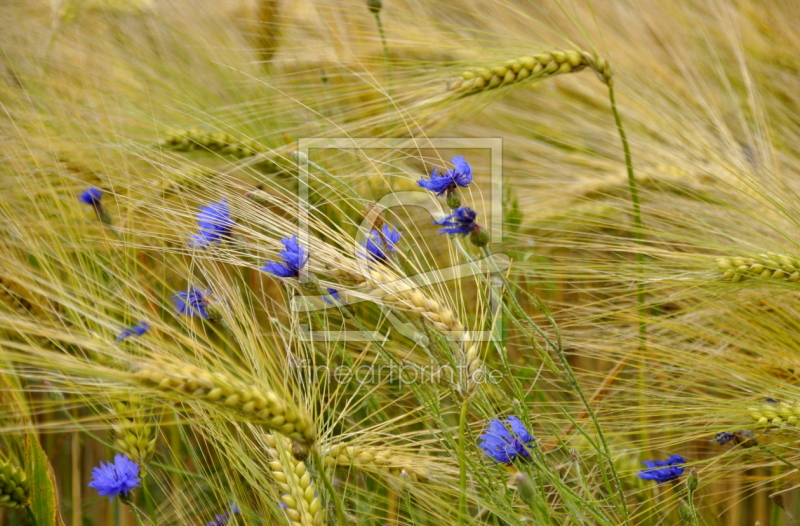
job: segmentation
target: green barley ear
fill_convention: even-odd
[[[189,402],[194,401],[213,405],[218,408],[241,416],[252,422],[274,430],[292,439],[305,444],[313,444],[316,438],[315,431],[310,416],[291,401],[283,398],[274,392],[255,385],[250,385],[221,372],[211,372],[189,365],[184,365],[179,367],[167,364],[141,368],[136,377],[139,381],[158,390],[178,397]]]
[[[266,152],[266,148],[256,142],[249,139],[239,139],[222,131],[208,132],[198,127],[194,127],[186,130],[173,130],[167,133],[161,144],[162,147],[176,151],[191,151],[200,149],[232,155],[238,157],[248,157],[260,153]]]
[[[614,468],[620,475],[620,481],[626,490],[639,490],[645,487],[645,481],[635,476],[641,469],[641,456],[636,450],[626,449],[618,443],[610,441],[609,448],[613,461]],[[568,446],[587,466],[594,466],[602,461],[602,452],[597,450],[583,434],[574,435],[568,442]]]
[[[0,507],[13,508],[18,508],[27,506],[30,499],[30,487],[29,482],[24,472],[12,464],[10,460],[0,461]]]
[[[754,407],[750,407],[746,410],[756,422],[761,425],[769,425],[778,426],[784,423],[791,425],[795,425],[800,417],[800,403],[775,402],[769,401]]]
[[[118,401],[113,403],[113,412],[118,418],[112,426],[115,446],[132,460],[144,468],[154,453],[156,444],[156,426],[146,415],[142,404],[136,400],[129,401]]]
[[[323,461],[327,467],[342,467],[353,468],[384,476],[388,476],[401,480],[403,472],[412,481],[428,481],[431,477],[429,470],[411,457],[396,453],[387,448],[358,446],[333,445],[323,453]]]
[[[449,91],[466,94],[474,94],[503,86],[514,85],[530,79],[542,79],[568,73],[580,71],[588,67],[594,71],[602,81],[610,86],[613,84],[613,71],[609,63],[603,58],[584,51],[568,50],[570,51],[556,51],[517,58],[492,67],[480,67],[468,69],[449,82],[447,87]]]
[[[325,523],[321,501],[310,473],[307,469],[304,461],[293,459],[291,452],[291,443],[283,437],[276,437],[272,435],[264,436],[268,446],[267,454],[274,460],[269,462],[270,469],[281,493],[281,501],[292,526],[319,526]]]
[[[752,257],[742,257],[720,258],[715,261],[722,273],[722,279],[736,283],[748,278],[757,278],[796,282],[800,281],[800,259],[787,255],[779,255],[771,252]]]
[[[457,388],[461,397],[465,400],[469,400],[476,393],[483,375],[483,363],[480,357],[479,347],[475,344],[465,340],[461,345],[462,350],[460,354],[461,363],[459,369],[459,382]]]

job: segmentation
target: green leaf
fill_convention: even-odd
[[[65,526],[58,509],[55,480],[52,468],[34,432],[29,432],[26,437],[25,448],[25,469],[30,481],[31,501],[30,508],[35,520],[35,526]]]
[[[23,464],[21,467],[30,481],[30,508],[35,522],[34,526],[64,526],[64,522],[59,513],[55,480],[52,468],[27,415],[29,415],[25,398],[18,378],[13,375],[0,375],[0,383],[10,395],[11,401],[18,405],[9,412],[16,417],[22,419],[27,429],[24,435],[23,452]]]

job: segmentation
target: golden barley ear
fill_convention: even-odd
[[[297,407],[293,401],[284,399],[275,392],[254,385],[250,385],[221,372],[211,372],[189,365],[179,367],[168,364],[159,364],[142,368],[135,376],[138,381],[158,390],[189,402],[194,401],[212,405],[224,411],[228,411],[243,417],[249,421],[274,430],[292,439],[305,444],[313,444],[316,439],[315,431],[310,416],[304,411]]]
[[[758,278],[785,281],[795,283],[800,281],[800,259],[789,255],[781,255],[769,252],[753,257],[743,257],[721,258],[717,259],[716,264],[722,272],[722,279],[736,283],[749,278]]]
[[[516,58],[492,67],[479,67],[467,69],[457,77],[449,81],[447,87],[448,91],[465,94],[475,94],[503,86],[514,85],[530,79],[542,79],[573,72],[578,72],[588,67],[595,71],[599,79],[610,86],[613,85],[613,69],[607,61],[598,55],[583,51],[570,50],[568,51],[555,51]]]
[[[375,474],[401,479],[404,470],[411,481],[428,481],[431,477],[429,470],[413,458],[409,456],[396,453],[389,448],[339,445],[334,445],[325,451],[323,457],[325,465],[331,467],[345,467],[358,469]]]
[[[319,526],[325,523],[324,512],[316,486],[304,461],[292,458],[290,441],[284,437],[278,437],[266,434],[265,439],[268,446],[268,454],[272,460],[268,463],[274,479],[281,493],[280,500],[292,526]]]

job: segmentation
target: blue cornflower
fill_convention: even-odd
[[[221,201],[208,203],[208,206],[201,206],[201,210],[197,215],[199,229],[199,233],[191,236],[191,246],[198,248],[204,248],[214,244],[218,244],[221,239],[229,237],[234,226],[235,222],[231,219],[231,215],[227,201],[224,197]]]
[[[373,262],[386,263],[389,257],[389,253],[396,251],[396,245],[400,239],[403,233],[385,223],[381,231],[372,230],[368,239],[363,245],[366,249],[367,253],[366,255],[369,260]]]
[[[82,192],[79,196],[79,202],[90,205],[94,207],[100,206],[103,193],[100,189],[95,186],[91,186]]]
[[[131,327],[126,328],[122,330],[116,339],[114,343],[118,343],[132,336],[141,336],[147,332],[151,327],[147,322],[139,322],[139,323]]]
[[[487,456],[504,465],[511,465],[517,457],[530,459],[530,449],[534,446],[535,438],[529,432],[521,420],[515,416],[510,416],[505,421],[494,419],[490,421],[488,430],[480,436],[482,440],[479,446]]]
[[[454,164],[454,168],[440,175],[438,173],[438,168],[434,168],[429,180],[422,179],[416,182],[419,186],[433,192],[437,195],[443,195],[445,192],[454,190],[457,186],[466,187],[472,182],[471,166],[464,160],[463,156],[458,156],[450,160]]]
[[[94,467],[92,481],[87,485],[97,490],[100,496],[109,496],[111,501],[115,496],[119,496],[124,500],[128,498],[131,491],[140,485],[141,480],[139,477],[139,465],[131,460],[125,455],[116,454],[113,464],[101,462],[99,467]]]
[[[231,511],[220,514],[215,515],[215,519],[212,521],[207,523],[206,526],[227,526],[232,516],[237,514],[241,511],[235,504],[231,504]]]
[[[471,234],[472,232],[481,228],[476,222],[477,213],[469,207],[462,207],[454,209],[453,214],[446,217],[442,220],[434,223],[444,226],[440,230],[440,234],[458,235],[465,236]]]
[[[323,301],[330,304],[334,304],[334,300],[337,302],[341,302],[341,298],[338,290],[333,288],[327,288],[327,292],[329,293],[330,297],[323,297]]]
[[[281,241],[286,248],[278,253],[283,262],[273,261],[269,261],[260,269],[271,273],[278,277],[298,277],[300,271],[308,260],[308,256],[303,248],[298,243],[296,234],[290,238],[284,238]]]
[[[669,481],[679,478],[685,469],[681,464],[686,464],[685,459],[679,455],[672,455],[667,460],[661,461],[662,460],[646,461],[641,462],[649,469],[642,470],[637,474],[638,478],[646,480],[653,480],[660,484]]]
[[[210,291],[209,289],[203,290],[193,286],[186,292],[177,292],[171,297],[179,314],[194,317],[198,316],[207,320],[210,319],[207,309],[208,300],[206,296]]]

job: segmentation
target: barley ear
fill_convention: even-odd
[[[316,438],[315,431],[310,416],[291,401],[283,398],[274,392],[251,384],[247,384],[221,372],[211,372],[189,365],[179,367],[168,364],[160,364],[142,368],[135,376],[137,380],[159,391],[176,396],[186,401],[204,403],[241,416],[253,423],[260,424],[304,444],[313,444]]]
[[[273,459],[268,463],[274,479],[281,493],[281,501],[291,526],[318,526],[324,524],[324,512],[321,501],[310,473],[307,469],[304,461],[293,459],[291,452],[291,442],[285,438],[272,435],[265,435],[268,448],[267,453]]]
[[[27,506],[30,500],[30,487],[28,479],[23,471],[12,464],[10,460],[0,461],[0,507],[15,508]]]
[[[145,415],[143,406],[136,400],[118,401],[113,403],[112,411],[117,418],[112,426],[114,436],[114,445],[132,460],[143,467],[147,464],[154,454],[156,443],[156,425]]]
[[[770,252],[747,258],[743,257],[720,258],[715,262],[722,273],[722,279],[734,283],[742,281],[748,278],[756,278],[796,283],[800,281],[800,259],[787,255],[781,255]]]
[[[779,426],[783,424],[796,425],[800,414],[800,403],[790,403],[782,402],[766,402],[754,407],[749,407],[747,410],[757,424],[767,426]]]
[[[326,450],[323,455],[323,461],[327,467],[345,467],[358,469],[375,474],[401,479],[404,471],[411,481],[428,481],[431,477],[429,470],[411,457],[395,453],[387,448],[338,445],[334,445]]]
[[[583,51],[569,50],[567,51],[555,51],[516,58],[491,67],[479,67],[467,69],[458,76],[448,82],[447,89],[453,92],[467,94],[474,94],[500,87],[514,85],[532,79],[542,79],[564,74],[580,71],[588,67],[594,71],[600,80],[609,86],[613,86],[613,70],[610,64],[600,56]]]

